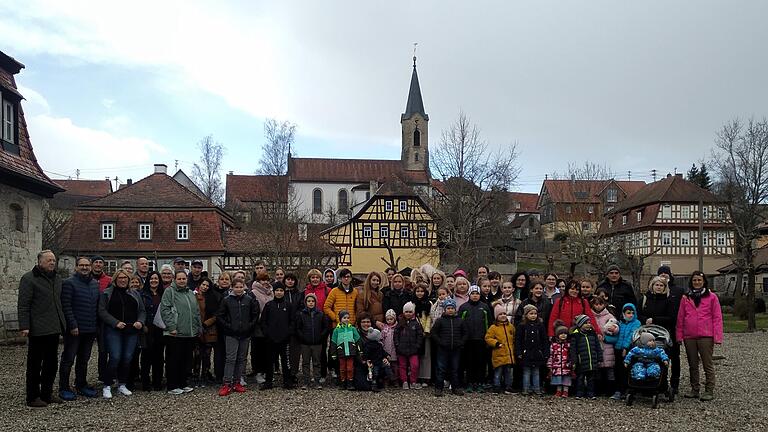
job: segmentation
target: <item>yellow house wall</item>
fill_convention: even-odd
[[[374,270],[383,270],[387,266],[381,259],[381,257],[389,258],[387,248],[352,248],[352,264],[349,268],[354,273],[367,273]],[[393,251],[395,258],[400,257],[399,266],[400,269],[407,267],[416,268],[426,263],[430,264],[437,268],[440,264],[438,248],[395,248]]]

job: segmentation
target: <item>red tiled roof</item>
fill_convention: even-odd
[[[544,180],[542,187],[542,192],[546,191],[553,203],[600,203],[599,195],[605,187],[614,182],[628,195],[643,187],[646,183],[642,181],[625,181],[603,180]]]
[[[514,213],[539,213],[537,206],[539,195],[534,193],[509,192],[508,197],[510,204],[509,212]],[[516,203],[520,203],[520,208],[517,208]]]
[[[671,203],[675,202],[682,203],[695,203],[701,200],[708,203],[722,202],[723,201],[711,192],[691,182],[686,180],[681,176],[670,176],[661,180],[649,184],[630,195],[624,200],[617,205],[613,212],[620,212],[637,207],[641,207],[650,203]]]
[[[198,196],[166,174],[162,173],[155,173],[141,180],[116,191],[106,196],[81,203],[80,207],[144,208],[217,208],[213,203]]]
[[[110,180],[55,180],[55,183],[64,189],[64,192],[57,193],[51,201],[50,206],[56,209],[70,209],[85,201],[105,196],[113,192]]]
[[[397,178],[409,183],[429,184],[431,179],[426,171],[408,171],[402,169],[402,164],[400,160],[345,159],[305,158],[290,158],[289,163],[288,174],[291,181],[320,182],[338,182],[363,183],[375,180],[381,183]]]
[[[247,202],[287,202],[288,196],[288,185],[287,176],[251,175],[236,175],[230,174],[226,176],[226,204],[227,208],[241,205]]]

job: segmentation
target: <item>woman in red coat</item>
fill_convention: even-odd
[[[578,315],[584,314],[588,316],[598,336],[602,341],[602,335],[594,315],[587,300],[580,296],[580,289],[581,281],[575,280],[569,281],[566,294],[556,300],[551,310],[547,330],[550,337],[555,336],[554,323],[559,320],[569,327],[573,326],[574,318]]]

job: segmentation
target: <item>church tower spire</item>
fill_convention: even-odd
[[[414,54],[413,61],[413,67],[411,81],[405,111],[401,116],[402,142],[401,162],[405,170],[410,170],[429,171],[428,132],[428,125],[429,117],[425,111],[419,83],[416,65],[417,58]]]

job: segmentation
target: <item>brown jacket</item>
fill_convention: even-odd
[[[361,290],[358,294],[355,303],[355,315],[358,316],[363,312],[367,313],[371,317],[373,321],[384,322],[385,315],[384,314],[382,302],[383,296],[380,291],[372,292],[371,293],[367,307],[365,303],[364,295]]]

